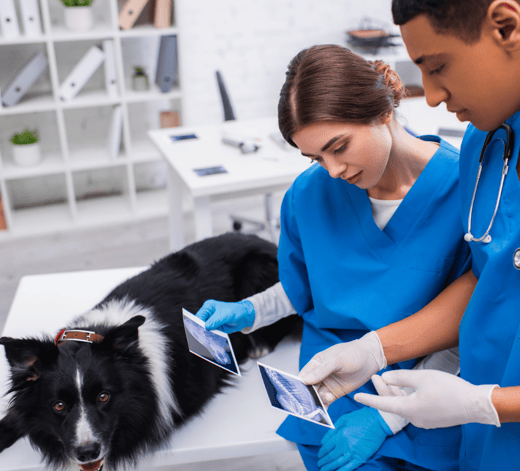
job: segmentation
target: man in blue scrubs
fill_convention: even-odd
[[[361,394],[354,397],[364,404],[401,415],[419,427],[434,428],[464,424],[459,467],[465,471],[520,470],[520,163],[518,156],[520,149],[520,4],[514,0],[393,0],[394,19],[399,26],[410,56],[421,69],[428,104],[436,106],[443,102],[462,121],[470,121],[461,149],[460,176],[462,219],[465,229],[478,239],[485,234],[491,222],[490,241],[471,241],[472,271],[457,280],[427,307],[405,320],[377,331],[388,364],[459,344],[461,367],[460,378],[440,372],[392,371],[373,378],[381,397]],[[319,385],[321,395],[330,402],[355,388],[375,371],[360,361],[354,365],[350,358],[360,350],[351,342],[318,354],[300,373],[306,382]],[[478,176],[479,158],[487,132],[497,129],[504,122],[511,127],[516,137],[498,208],[494,216],[501,181],[506,134],[502,129],[496,133],[484,156],[483,168],[473,206],[472,200]],[[468,291],[474,291],[468,304],[466,300]],[[354,382],[352,372],[360,379]]]

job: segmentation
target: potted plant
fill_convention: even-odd
[[[93,0],[61,0],[65,7],[64,17],[65,19],[65,26],[70,30],[82,32],[92,30],[93,22],[93,17],[91,5]]]
[[[10,140],[12,144],[13,154],[13,159],[15,163],[21,166],[29,166],[37,164],[41,159],[41,154],[39,142],[39,136],[37,130],[26,129],[20,133],[13,135]]]
[[[148,76],[145,71],[143,67],[135,66],[134,69],[134,73],[132,77],[132,87],[134,91],[144,91],[149,89],[149,83]]]

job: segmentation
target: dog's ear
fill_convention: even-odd
[[[139,337],[138,329],[146,320],[144,316],[138,315],[133,317],[124,324],[114,327],[106,334],[102,343],[103,346],[113,349],[125,351],[132,347],[137,346]]]
[[[41,340],[32,338],[26,339],[17,339],[6,337],[1,337],[0,344],[5,347],[6,356],[11,368],[12,378],[12,390],[18,390],[28,385],[28,382],[36,381],[40,376],[42,369],[47,365],[55,361],[59,353],[56,345],[51,340]]]

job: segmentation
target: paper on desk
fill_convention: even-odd
[[[217,330],[206,330],[204,321],[195,316],[187,310],[183,309],[183,320],[189,348],[190,352],[236,375],[241,376],[240,371],[228,334]]]

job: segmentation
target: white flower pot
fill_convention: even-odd
[[[78,32],[83,32],[91,30],[93,26],[93,18],[92,7],[88,6],[74,6],[72,7],[65,7],[64,16],[65,20],[65,24],[68,29]]]
[[[41,158],[40,143],[33,143],[35,144],[16,145],[12,145],[13,153],[13,159],[16,164],[22,166],[30,166],[35,165],[40,162]]]

